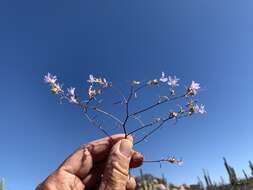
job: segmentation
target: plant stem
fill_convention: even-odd
[[[121,125],[123,125],[123,122],[118,118],[112,114],[101,109],[96,107],[93,107],[92,109],[98,112],[108,116],[109,117],[117,122]]]
[[[129,115],[132,116],[142,113],[151,109],[157,107],[157,106],[162,104],[168,102],[179,99],[180,98],[182,98],[186,96],[184,95],[180,95],[182,96],[178,96],[170,99],[166,99],[162,101],[160,101],[143,109],[141,109]]]

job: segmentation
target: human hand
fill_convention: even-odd
[[[133,140],[131,136],[129,136],[125,139],[125,134],[118,134],[98,140],[90,142],[89,144],[82,146],[61,164],[61,166],[55,171],[42,183],[35,190],[88,190],[92,189],[107,190],[134,190],[136,184],[134,178],[128,175],[129,167],[132,168],[140,166],[144,160],[143,155],[137,152],[132,149],[133,144]]]

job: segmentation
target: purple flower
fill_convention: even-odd
[[[70,103],[76,103],[77,105],[78,102],[76,98],[75,92],[75,88],[73,87],[71,87],[67,89],[68,93],[67,92],[68,99]]]
[[[191,86],[190,84],[190,88],[189,86],[187,90],[187,95],[189,96],[193,96],[197,94],[197,93],[200,88],[200,84],[195,82],[196,81],[192,81]]]
[[[201,104],[200,106],[196,104],[196,105],[193,106],[193,109],[195,113],[199,113],[202,114],[206,113],[205,106]]]
[[[95,83],[96,82],[96,78],[91,74],[89,76],[89,80],[86,81],[90,83]]]
[[[164,72],[162,72],[162,75],[160,79],[158,79],[162,82],[167,82],[168,80],[168,78],[166,77]]]
[[[181,79],[176,78],[176,77],[175,75],[173,79],[171,76],[169,76],[168,81],[168,85],[172,87],[173,88],[177,86],[179,86],[178,81]]]
[[[71,87],[67,89],[69,97],[70,96],[75,96],[75,88],[73,87]]]
[[[194,95],[198,93],[197,92],[200,88],[200,84],[195,82],[196,81],[192,81],[191,86],[190,84],[190,89],[193,91]]]
[[[110,82],[109,84],[105,78],[101,79],[103,78],[97,78],[90,74],[89,76],[89,80],[88,78],[87,82],[92,84],[95,83],[100,85],[104,88],[110,87],[111,86]]]
[[[52,85],[56,83],[57,79],[57,77],[52,75],[53,74],[47,73],[48,74],[44,76],[44,82]]]

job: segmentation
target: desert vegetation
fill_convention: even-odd
[[[227,160],[223,157],[224,165],[225,169],[227,173],[229,181],[228,180],[227,184],[222,176],[219,182],[217,182],[212,180],[207,170],[203,170],[203,175],[202,179],[199,177],[197,177],[198,181],[196,184],[192,184],[188,185],[184,184],[180,185],[174,185],[174,184],[167,181],[164,176],[160,177],[154,177],[153,175],[149,174],[144,174],[142,170],[140,170],[140,176],[136,177],[137,185],[137,190],[252,190],[253,188],[253,165],[251,161],[249,161],[249,166],[251,173],[249,174],[246,173],[245,170],[241,170],[244,176],[243,178],[239,178],[234,169],[231,165],[228,164]]]

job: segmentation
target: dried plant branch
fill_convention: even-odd
[[[144,83],[144,84],[138,87],[134,90],[134,93],[136,93],[142,89],[148,86],[147,82]]]
[[[123,93],[120,88],[114,85],[111,87],[122,97],[125,102],[127,101],[127,99]],[[121,102],[123,101],[119,101],[117,102]]]
[[[140,125],[142,128],[145,124],[144,123],[139,117],[135,116],[129,116],[132,118],[136,120]],[[128,132],[128,134],[129,134],[129,133]]]
[[[157,160],[145,160],[142,162],[149,163],[159,163],[161,164],[163,162],[171,163],[172,164],[181,165],[183,164],[183,160],[181,159],[175,159],[177,158],[173,156],[169,156],[171,157],[164,158]]]
[[[184,95],[179,96],[171,98],[171,99],[168,98],[161,101],[159,101],[156,103],[146,107],[147,108],[144,108],[132,113],[132,114],[129,115],[131,116],[137,115],[139,114],[147,111],[152,109],[153,108],[154,108],[158,106],[167,102],[177,100],[177,99],[185,97],[185,93]]]
[[[154,125],[160,122],[161,121],[155,121],[157,120],[153,121],[147,124],[143,125],[142,126],[138,128],[133,130],[134,131],[129,132],[128,135],[134,134],[134,133],[138,132],[138,131],[143,129]]]
[[[118,118],[112,114],[101,109],[96,107],[92,107],[91,109],[93,109],[93,110],[103,114],[109,117],[121,125],[123,125],[123,122]]]
[[[85,116],[88,120],[94,127],[100,129],[98,130],[102,131],[102,133],[109,137],[111,136],[106,130],[102,128],[102,126],[97,123],[95,119],[93,119],[89,116],[87,112],[83,114],[85,115]]]
[[[131,85],[130,92],[126,102],[125,103],[126,111],[126,115],[124,121],[122,125],[124,132],[126,138],[127,136],[126,124],[129,118],[129,103],[133,95],[133,85]]]
[[[103,127],[100,121],[95,117],[91,117],[88,113],[98,113],[107,117],[116,122],[116,126],[121,127],[125,135],[125,139],[129,135],[135,134],[139,131],[152,127],[155,127],[136,142],[135,145],[140,143],[157,131],[163,127],[166,122],[173,119],[177,120],[183,117],[186,117],[196,113],[206,113],[204,105],[199,105],[188,97],[194,98],[200,88],[199,84],[193,81],[186,89],[185,93],[177,97],[175,91],[178,85],[179,78],[169,76],[167,77],[162,71],[162,76],[158,79],[153,79],[142,83],[142,82],[134,80],[131,84],[129,93],[127,97],[124,94],[118,87],[109,82],[104,78],[98,78],[91,75],[87,81],[90,85],[87,92],[88,100],[81,101],[81,98],[76,95],[75,88],[71,87],[65,92],[59,83],[57,77],[50,74],[45,75],[44,80],[51,88],[51,92],[59,96],[61,102],[66,99],[70,103],[80,107],[88,121],[95,127],[99,129],[106,136],[110,137],[110,135]],[[170,94],[168,95],[160,96],[159,101],[148,106],[132,112],[130,114],[130,103],[133,96],[137,97],[137,92],[147,87],[152,86],[160,87],[167,83]],[[118,101],[114,104],[120,103],[124,105],[125,113],[123,118],[118,117],[114,114],[102,109],[102,101],[97,101],[98,96],[100,97],[106,88],[113,88],[122,100]],[[146,112],[152,110],[160,105],[184,98],[188,103],[184,106],[180,106],[180,111],[170,111],[166,117],[158,117],[153,121],[146,123],[140,117]],[[127,133],[127,129],[130,118],[134,119],[139,123],[139,127]],[[149,161],[144,162],[176,162],[175,157],[171,158]]]
[[[167,120],[162,122],[158,125],[158,126],[148,133],[143,137],[141,139],[134,143],[134,145],[138,144],[145,140],[145,139],[151,135],[156,131],[162,127],[163,125]]]
[[[177,120],[183,117],[185,117],[189,116],[189,115],[182,113],[182,115],[174,117],[171,116],[171,115],[168,117],[164,119],[161,119],[161,121],[159,121],[159,125],[152,130],[144,136],[141,139],[134,143],[134,145],[141,143],[143,141],[154,133],[161,128],[162,128],[165,123],[170,120],[175,119]],[[154,123],[150,123],[142,127],[135,129],[137,130],[132,131],[132,133],[136,133],[138,131],[143,129],[147,127],[153,126],[156,123],[152,124]],[[177,112],[173,112],[171,113],[175,113]]]

